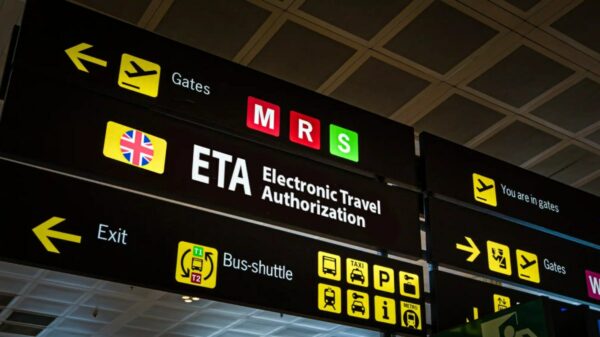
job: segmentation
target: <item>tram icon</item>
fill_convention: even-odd
[[[324,293],[324,306],[322,307],[326,308],[327,306],[331,306],[335,311],[335,306],[336,302],[335,293],[333,289],[331,288],[325,288]]]

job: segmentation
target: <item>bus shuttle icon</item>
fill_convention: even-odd
[[[338,255],[326,252],[320,251],[318,253],[318,275],[319,277],[337,281],[341,280],[342,271],[341,270],[341,257]]]

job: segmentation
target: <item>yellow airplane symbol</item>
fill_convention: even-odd
[[[46,250],[49,252],[60,254],[60,253],[54,244],[49,240],[52,238],[77,243],[81,243],[81,236],[60,232],[50,229],[65,220],[64,218],[56,217],[52,217],[41,224],[33,228],[33,232],[40,241]]]

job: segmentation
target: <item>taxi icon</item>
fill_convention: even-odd
[[[354,300],[351,305],[351,309],[353,313],[359,312],[363,315],[365,314],[366,310],[363,302],[356,300]]]
[[[365,278],[363,273],[360,269],[356,268],[355,268],[351,271],[350,276],[350,280],[354,282],[359,281],[357,282],[363,283],[365,282]]]

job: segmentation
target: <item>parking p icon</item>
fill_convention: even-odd
[[[393,269],[378,265],[373,265],[373,280],[374,286],[376,290],[384,291],[390,293],[395,293],[395,274]]]

